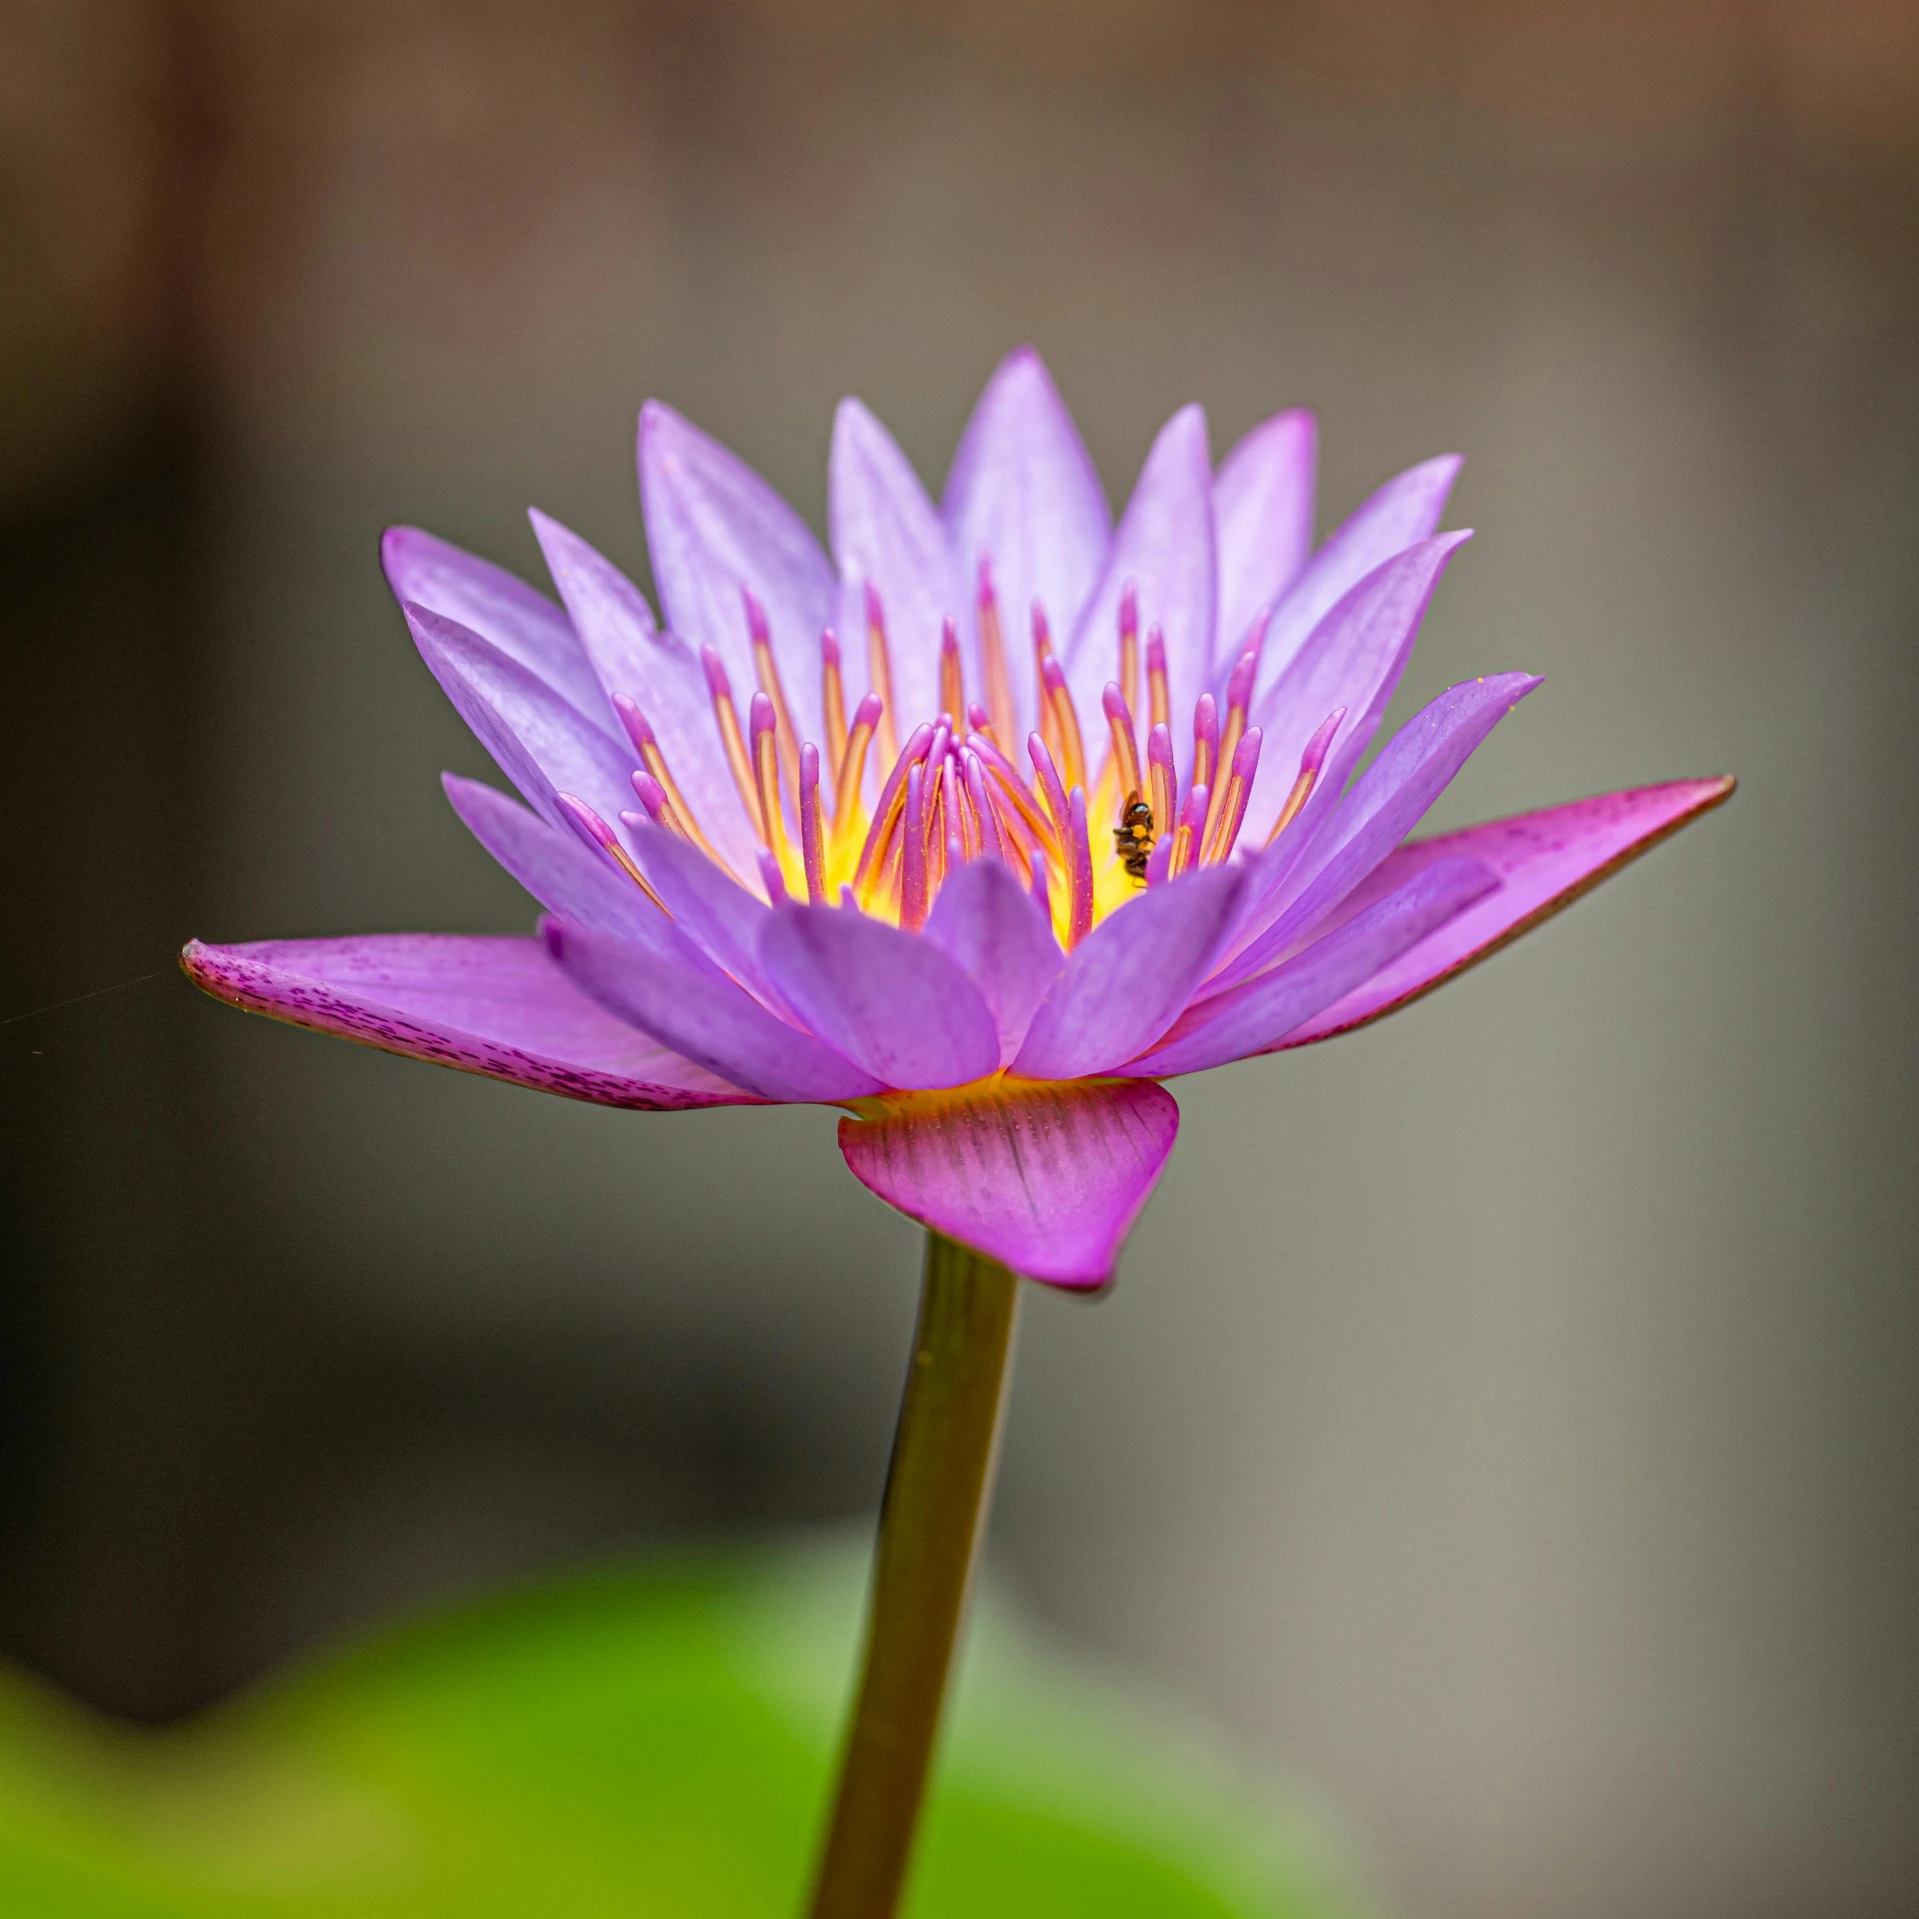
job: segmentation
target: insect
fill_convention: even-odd
[[[1146,878],[1147,864],[1154,847],[1154,821],[1152,810],[1137,791],[1129,793],[1114,834],[1116,852],[1125,868],[1135,881],[1143,884]]]

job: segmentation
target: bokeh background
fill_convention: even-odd
[[[1283,403],[1320,411],[1323,531],[1391,471],[1447,448],[1470,455],[1453,520],[1480,528],[1431,615],[1407,702],[1477,670],[1530,667],[1549,683],[1471,767],[1443,821],[1669,776],[1737,771],[1736,802],[1469,980],[1362,1036],[1183,1084],[1184,1139],[1105,1302],[1030,1302],[991,1553],[1043,1618],[1234,1728],[1347,1820],[1396,1910],[1443,1919],[1878,1919],[1919,1906],[1919,1310],[1915,1306],[1915,629],[1919,622],[1919,15],[1908,5],[1027,0],[181,4],[11,0],[0,6],[0,540],[8,805],[1,1016],[7,1276],[0,1292],[0,1648],[113,1712],[169,1719],[317,1644],[426,1601],[642,1543],[871,1511],[914,1312],[916,1235],[845,1176],[821,1113],[608,1114],[237,1018],[171,970],[180,942],[372,929],[521,930],[531,910],[444,807],[439,770],[488,771],[410,648],[375,562],[383,524],[416,521],[540,577],[523,507],[537,502],[646,577],[630,457],[637,402],[669,397],[821,519],[832,403],[858,390],[933,481],[998,354],[1032,339],[1074,403],[1116,503],[1163,416],[1201,398],[1218,451]]]

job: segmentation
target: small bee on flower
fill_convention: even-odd
[[[1155,825],[1152,810],[1137,790],[1129,793],[1114,835],[1116,852],[1129,875],[1142,886],[1146,881],[1147,865],[1155,843]]]

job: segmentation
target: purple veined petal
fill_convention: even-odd
[[[1221,461],[1213,486],[1218,565],[1217,654],[1222,657],[1241,640],[1263,609],[1275,602],[1295,580],[1310,555],[1314,523],[1317,427],[1311,411],[1295,409],[1277,414],[1250,430]]]
[[[1314,1043],[1372,1022],[1404,1007],[1528,932],[1665,839],[1726,801],[1736,785],[1729,777],[1674,782],[1602,795],[1404,844],[1386,859],[1340,909],[1354,914],[1439,862],[1466,855],[1484,862],[1501,880],[1499,891],[1476,903],[1284,1037],[1284,1048]]]
[[[565,974],[591,1001],[677,1052],[764,1099],[780,1103],[834,1103],[882,1091],[876,1080],[834,1051],[776,1016],[732,980],[717,975],[689,940],[687,965],[666,967],[641,948],[550,918],[542,923],[542,938]]]
[[[736,871],[752,871],[757,842],[729,768],[714,717],[708,681],[695,649],[680,635],[660,632],[639,589],[586,541],[536,509],[528,514],[556,585],[597,676],[604,707],[622,693],[637,702],[657,736],[675,778],[701,829]]]
[[[986,1088],[886,1100],[875,1118],[841,1120],[838,1140],[849,1168],[871,1191],[904,1214],[1030,1278],[1077,1290],[1107,1284],[1121,1244],[1156,1182],[1178,1134],[1178,1105],[1164,1089],[1144,1080],[1055,1084],[1001,1080]]]
[[[778,1012],[780,1003],[759,958],[759,939],[769,911],[767,904],[717,868],[698,848],[660,826],[642,825],[627,828],[638,862],[680,930],[724,972]]]
[[[1202,870],[1147,890],[1098,925],[1074,950],[1035,1016],[1013,1067],[1018,1074],[1032,1079],[1067,1080],[1103,1073],[1147,1049],[1173,1024],[1215,964],[1237,920],[1244,870],[1226,865]]]
[[[1300,859],[1262,896],[1262,860],[1253,863],[1248,896],[1258,902],[1233,935],[1238,951],[1210,984],[1212,992],[1226,989],[1276,961],[1318,928],[1416,825],[1486,736],[1541,680],[1525,673],[1507,673],[1462,683],[1439,696],[1402,728],[1381,752]]]
[[[297,1026],[350,1039],[374,1048],[580,1100],[618,1107],[665,1110],[754,1102],[752,1097],[599,1008],[565,978],[537,939],[404,934],[211,946],[192,941],[182,953],[181,966],[195,984],[220,1000]]]
[[[1204,410],[1191,404],[1174,415],[1157,435],[1106,555],[1097,583],[1071,631],[1062,660],[1076,707],[1082,716],[1098,716],[1103,686],[1117,677],[1120,598],[1128,581],[1137,585],[1140,632],[1158,624],[1165,635],[1173,711],[1185,711],[1212,682],[1215,665],[1215,558],[1211,464]],[[1180,764],[1183,776],[1190,766],[1191,743],[1188,737]]]
[[[668,627],[694,650],[713,645],[739,687],[758,684],[740,588],[749,588],[765,610],[775,657],[796,728],[802,739],[822,740],[818,636],[834,622],[837,589],[833,571],[806,523],[757,472],[663,403],[648,400],[639,417],[638,458],[645,524],[655,577]]]
[[[978,991],[953,959],[923,939],[849,908],[788,904],[769,913],[759,941],[762,961],[777,990],[817,1036],[890,1088],[950,1088],[978,1079],[998,1069],[998,1029]]]
[[[1277,678],[1323,617],[1351,588],[1390,556],[1435,533],[1463,459],[1444,454],[1415,466],[1387,482],[1347,518],[1311,558],[1277,606],[1262,657],[1260,690]]]
[[[1004,630],[1007,660],[1018,716],[1018,738],[1036,722],[1036,690],[1028,622],[1035,599],[1044,606],[1057,632],[1068,633],[1093,587],[1108,543],[1111,516],[1096,470],[1045,366],[1031,347],[1021,347],[1002,361],[985,387],[960,441],[945,485],[942,508],[966,592],[961,629],[978,638],[972,580],[981,555],[990,556]]]
[[[382,536],[382,565],[394,596],[403,609],[410,601],[476,633],[551,687],[587,717],[612,729],[590,662],[566,615],[541,593],[508,571],[413,527],[392,527]]]
[[[944,524],[911,465],[880,421],[856,398],[846,398],[836,413],[829,468],[829,519],[833,550],[842,578],[840,621],[854,690],[870,690],[865,663],[864,585],[869,582],[878,590],[886,618],[897,733],[903,740],[917,722],[933,718],[939,709],[938,663],[942,623],[948,616],[962,622],[962,653],[967,683],[976,699],[983,689],[974,624],[965,620],[970,597]],[[860,604],[849,608],[844,582],[859,583]]]
[[[1045,912],[1002,862],[987,857],[948,874],[921,931],[921,938],[958,964],[980,992],[994,1018],[1000,1038],[999,1065],[1008,1065],[1019,1049],[1037,1009],[1065,961]]]
[[[661,922],[660,909],[603,855],[587,847],[574,830],[554,827],[493,787],[446,772],[441,784],[457,815],[486,850],[541,906],[589,929],[643,944],[650,940]]]
[[[542,680],[475,633],[425,608],[409,605],[405,613],[422,657],[468,726],[529,803],[548,824],[568,831],[557,802],[557,793],[572,793],[610,821],[630,799],[631,753],[596,726]]]
[[[1328,715],[1341,708],[1346,711],[1304,812],[1298,840],[1303,845],[1325,814],[1339,805],[1356,763],[1372,742],[1414,649],[1425,612],[1454,552],[1472,535],[1463,531],[1420,541],[1389,558],[1357,584],[1323,618],[1282,675],[1254,701],[1250,723],[1263,728],[1265,779],[1256,784],[1241,833],[1250,845],[1263,843],[1286,799],[1302,750]]]
[[[1280,965],[1196,1007],[1172,1029],[1164,1042],[1125,1068],[1125,1072],[1162,1078],[1204,1070],[1278,1047],[1289,1033],[1359,986],[1500,885],[1489,865],[1466,856],[1439,860]]]

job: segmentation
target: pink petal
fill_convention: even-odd
[[[1392,555],[1435,533],[1462,461],[1458,455],[1445,455],[1423,462],[1390,480],[1365,502],[1326,540],[1289,589],[1275,614],[1262,658],[1261,687],[1268,685],[1286,666],[1319,622],[1352,587]]]
[[[1460,531],[1415,543],[1381,564],[1352,588],[1320,622],[1283,674],[1254,703],[1250,721],[1263,729],[1262,774],[1250,801],[1242,832],[1247,843],[1261,845],[1287,797],[1304,747],[1329,714],[1346,709],[1306,811],[1302,838],[1322,814],[1338,805],[1357,762],[1372,741],[1414,649],[1424,614],[1453,554],[1471,535]]]
[[[698,848],[659,826],[641,825],[627,830],[640,864],[673,918],[674,924],[720,968],[762,999],[776,1004],[779,995],[769,986],[759,953],[759,942],[769,909],[765,902],[724,873]]]
[[[987,384],[960,442],[945,487],[942,509],[962,576],[969,586],[980,556],[990,556],[1005,634],[1008,663],[1022,730],[1031,726],[1036,716],[1034,672],[1029,637],[1030,607],[1036,598],[1045,606],[1055,632],[1068,633],[1095,581],[1108,542],[1110,514],[1097,473],[1046,369],[1033,349],[1023,346],[1001,363]],[[974,616],[970,592],[962,624],[971,628]]]
[[[568,982],[536,939],[430,935],[374,935],[355,938],[269,942],[223,947],[191,942],[180,959],[189,978],[215,998],[299,1026],[348,1038],[373,1047],[589,1102],[659,1111],[751,1101],[751,1097],[598,1008]]]
[[[1238,914],[1245,872],[1237,866],[1207,868],[1145,891],[1102,922],[1074,950],[1035,1017],[1014,1065],[1019,1074],[1033,1079],[1071,1080],[1108,1071],[1150,1047],[1174,1022],[1217,961]]]
[[[706,675],[696,652],[683,636],[659,632],[644,598],[630,580],[579,536],[535,509],[529,516],[558,590],[598,677],[604,711],[615,694],[635,699],[658,738],[674,777],[703,831],[736,870],[751,871],[757,843],[727,763],[716,724]]]
[[[1287,1034],[1368,979],[1500,884],[1486,863],[1463,857],[1438,861],[1278,967],[1202,1004],[1181,1020],[1163,1044],[1134,1062],[1127,1071],[1162,1077],[1200,1071],[1276,1047]]]
[[[1262,611],[1293,583],[1311,551],[1315,503],[1316,423],[1311,412],[1297,409],[1279,413],[1249,431],[1222,460],[1212,487],[1220,574],[1216,650],[1223,662]]]
[[[912,1218],[1032,1279],[1073,1288],[1096,1288],[1108,1282],[1121,1243],[1156,1182],[1177,1135],[1178,1109],[1171,1095],[1149,1081],[1051,1084],[1001,1080],[991,1089],[886,1102],[876,1118],[842,1120],[838,1139],[848,1167],[876,1195]]]
[[[680,967],[663,966],[647,950],[550,918],[541,927],[547,946],[570,980],[602,1008],[710,1070],[766,1099],[784,1103],[836,1102],[879,1092],[880,1084],[834,1051],[778,1018],[732,980],[718,975],[687,941],[687,963]]]
[[[694,650],[714,645],[738,687],[752,688],[756,678],[741,594],[744,585],[766,610],[775,655],[800,737],[817,741],[822,737],[818,653],[819,633],[834,622],[836,584],[829,564],[806,523],[759,474],[667,406],[650,400],[641,412],[637,449],[644,513],[654,574],[668,627]]]
[[[1000,1049],[997,1027],[978,991],[952,958],[917,936],[848,908],[793,904],[771,911],[760,937],[761,958],[776,988],[815,1034],[889,1088],[952,1088],[996,1071]]]
[[[948,874],[922,929],[921,937],[956,962],[978,989],[994,1017],[1000,1037],[1000,1065],[1008,1064],[1019,1049],[1035,1012],[1062,967],[1063,957],[1045,912],[1002,862],[985,858]]]
[[[839,623],[849,675],[849,698],[867,687],[864,586],[869,582],[879,591],[886,618],[899,738],[938,713],[938,663],[942,621],[965,619],[972,589],[962,579],[945,526],[909,461],[877,418],[855,398],[843,399],[836,415],[829,469],[829,516],[833,550],[843,581]],[[983,687],[973,626],[963,626],[967,684],[979,699]]]
[[[1498,892],[1479,902],[1285,1038],[1288,1047],[1312,1043],[1374,1021],[1412,1002],[1525,933],[1730,796],[1736,782],[1723,777],[1675,782],[1609,794],[1471,827],[1402,846],[1350,897],[1343,910],[1356,912],[1432,863],[1462,854],[1483,860],[1503,881]]]
[[[465,722],[539,815],[551,825],[566,829],[555,795],[571,792],[611,822],[630,801],[631,756],[627,748],[587,719],[542,680],[475,633],[426,609],[409,605],[406,616],[423,658]]]
[[[1212,684],[1215,664],[1215,563],[1211,464],[1204,410],[1191,404],[1174,415],[1157,435],[1109,548],[1098,582],[1073,628],[1062,659],[1083,725],[1099,714],[1102,688],[1118,676],[1120,596],[1128,580],[1137,584],[1141,632],[1156,623],[1164,628],[1174,711],[1185,711]]]
[[[382,538],[382,563],[391,589],[400,604],[417,603],[474,632],[550,686],[585,715],[598,717],[605,707],[591,665],[567,617],[545,597],[515,575],[418,529],[394,526]]]

